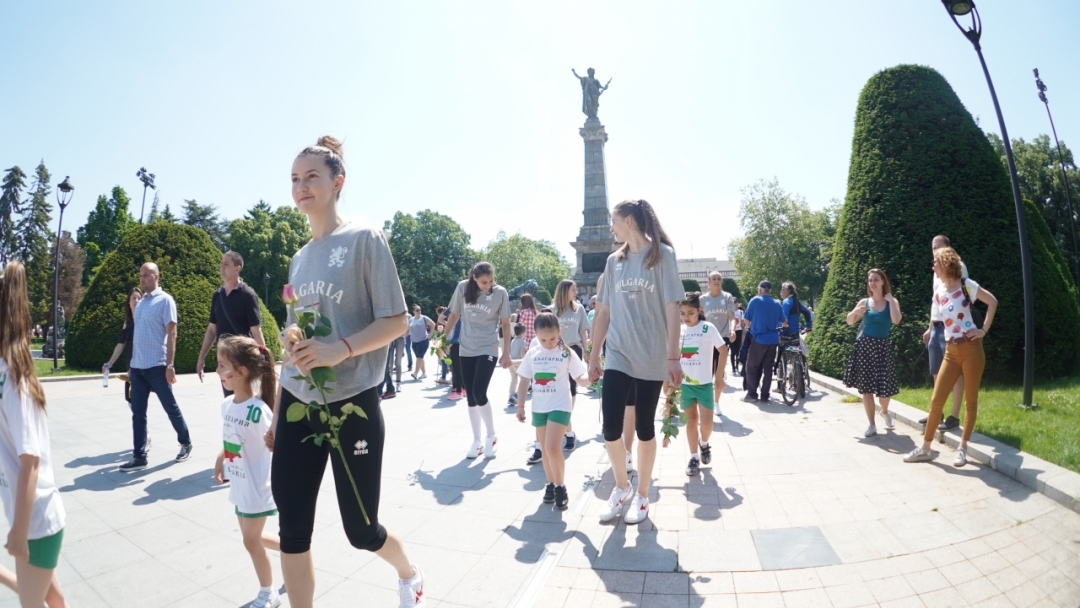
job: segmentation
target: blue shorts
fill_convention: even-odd
[[[930,340],[927,345],[929,357],[930,374],[935,377],[938,373],[942,364],[945,352],[946,344],[943,325],[935,323],[931,328]]]

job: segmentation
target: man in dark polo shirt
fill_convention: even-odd
[[[244,264],[242,256],[234,251],[228,251],[223,256],[220,270],[223,286],[214,292],[211,307],[210,317],[195,370],[202,382],[205,357],[217,339],[227,335],[236,335],[252,337],[259,345],[266,347],[261,328],[261,317],[259,303],[256,293],[239,278]],[[223,388],[224,393],[227,397],[233,393]]]

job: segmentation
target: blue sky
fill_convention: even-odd
[[[42,157],[58,181],[68,174],[78,189],[64,221],[70,230],[84,223],[96,197],[119,183],[139,202],[141,186],[134,173],[142,165],[156,174],[162,201],[177,209],[185,198],[216,205],[232,219],[262,198],[276,206],[290,203],[289,170],[296,152],[326,132],[343,139],[349,171],[343,211],[380,224],[394,214],[430,208],[451,215],[472,234],[474,247],[485,245],[500,230],[554,241],[569,258],[581,219],[583,182],[580,89],[569,69],[594,67],[601,81],[614,78],[598,112],[611,137],[606,148],[610,204],[639,196],[653,202],[681,257],[726,257],[727,243],[738,234],[739,188],[771,176],[818,208],[845,196],[855,105],[862,86],[876,71],[902,63],[926,64],[942,72],[984,129],[998,129],[976,55],[936,0],[863,1],[543,2],[270,2],[25,2],[6,5],[0,55],[4,60],[0,165],[31,170]],[[1080,138],[1080,84],[1074,59],[1080,55],[1080,4],[1072,0],[979,0],[985,28],[983,44],[1012,138],[1050,132],[1044,108],[1037,99],[1031,69],[1038,66],[1046,83],[1059,133],[1067,142]]]

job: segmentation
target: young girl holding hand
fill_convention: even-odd
[[[245,547],[251,557],[259,582],[260,590],[256,599],[250,604],[251,608],[275,608],[282,603],[272,581],[272,568],[266,549],[281,551],[277,535],[264,533],[266,518],[277,514],[270,483],[271,453],[262,440],[271,427],[272,409],[268,404],[276,399],[277,384],[272,354],[250,337],[228,336],[219,341],[217,352],[217,370],[224,388],[234,393],[222,403],[224,449],[217,456],[213,476],[218,483],[224,483],[226,470],[231,483],[229,498],[234,505]],[[259,396],[255,395],[254,385],[259,383]]]
[[[564,483],[565,459],[560,448],[560,442],[570,422],[572,407],[570,382],[575,382],[580,386],[588,386],[587,367],[576,353],[565,345],[562,339],[559,319],[553,313],[545,312],[536,316],[534,327],[538,345],[527,352],[518,369],[520,379],[518,387],[517,417],[520,422],[525,422],[524,402],[531,381],[532,387],[532,423],[537,432],[537,437],[547,455],[542,461],[548,482],[543,499],[545,503],[554,503],[557,509],[564,510],[568,508],[568,494]]]
[[[713,324],[705,320],[705,315],[700,302],[701,294],[697,292],[688,292],[685,299],[680,302],[680,316],[682,321],[680,341],[680,359],[683,375],[683,381],[679,398],[679,405],[687,415],[686,434],[692,454],[685,473],[689,476],[697,476],[701,464],[709,464],[711,460],[711,449],[709,442],[713,428],[712,413],[714,409],[713,370],[714,360],[719,357],[726,359],[726,353],[720,353],[719,349],[725,344],[721,331]]]

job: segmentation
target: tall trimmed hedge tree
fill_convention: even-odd
[[[845,324],[845,315],[865,293],[866,271],[877,266],[886,271],[905,317],[899,327],[893,329],[892,342],[902,383],[929,382],[928,359],[921,337],[928,324],[932,282],[931,238],[945,233],[966,263],[973,278],[997,296],[1001,304],[985,344],[987,356],[986,380],[1018,378],[1023,366],[1023,297],[1017,224],[1009,177],[997,154],[945,79],[931,68],[903,64],[878,73],[864,86],[857,108],[847,195],[840,217],[830,271],[811,338],[811,360],[815,369],[832,376],[842,376],[857,330]],[[1076,373],[1080,359],[1080,308],[1077,304],[1077,292],[1062,255],[1037,209],[1028,202],[1026,213],[1033,266],[1036,327],[1036,374],[1042,378]]]
[[[191,226],[159,221],[134,227],[127,232],[117,248],[105,258],[100,271],[95,274],[68,329],[66,356],[69,365],[92,369],[99,368],[110,356],[124,320],[123,307],[128,290],[138,285],[138,272],[144,262],[155,262],[161,270],[161,287],[173,296],[177,304],[178,320],[177,350],[174,364],[178,373],[193,373],[208,321],[212,296],[221,283],[219,272],[221,253],[204,231]],[[278,339],[279,328],[272,315],[261,302],[262,330],[268,346],[280,361],[281,349]],[[215,354],[212,349],[207,358],[207,370],[216,368]],[[114,371],[126,369],[127,361],[121,361]]]

